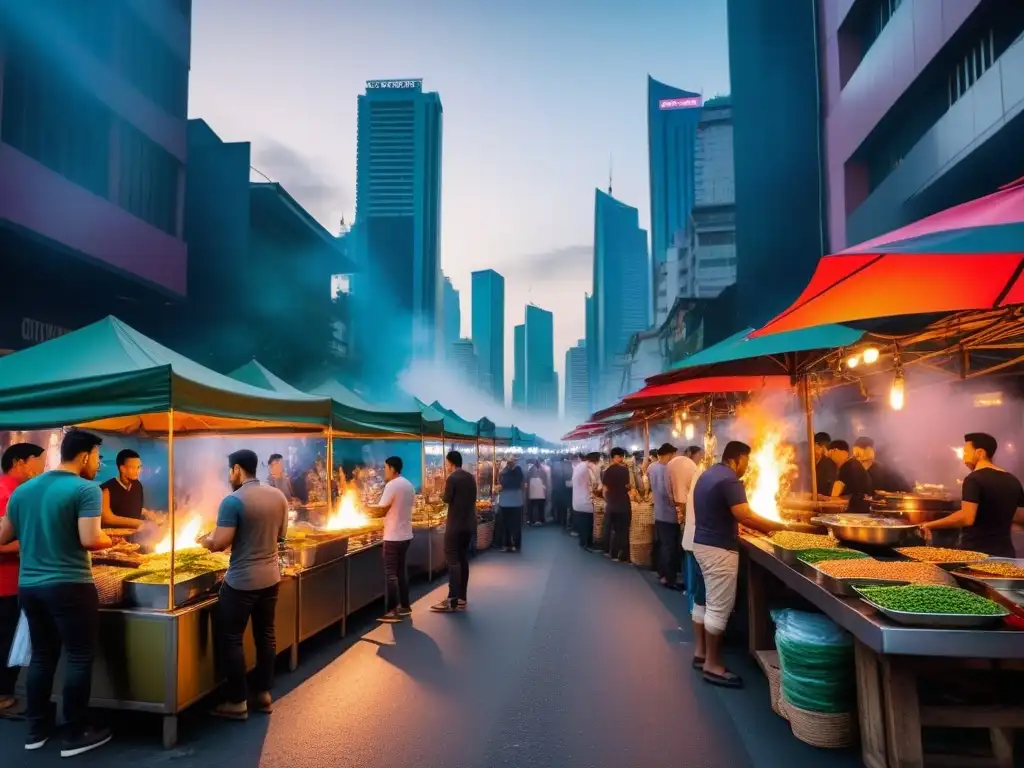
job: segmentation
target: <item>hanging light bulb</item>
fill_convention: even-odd
[[[902,370],[897,368],[890,393],[890,405],[892,409],[898,411],[903,409],[905,402],[904,376]]]
[[[692,422],[688,422],[685,426],[685,440],[690,441],[694,438],[695,430],[694,424]]]
[[[848,368],[855,369],[859,364],[861,358],[857,355],[851,355],[846,361]]]
[[[879,358],[880,354],[878,348],[870,347],[863,350],[863,361],[867,364],[874,364]]]
[[[673,429],[671,434],[673,438],[678,438],[679,436],[679,432],[677,429]]]

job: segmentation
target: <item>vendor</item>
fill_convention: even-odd
[[[118,474],[100,486],[102,493],[102,513],[101,522],[103,528],[140,528],[146,520],[155,520],[157,516],[144,508],[144,488],[139,480],[142,464],[139,454],[132,449],[123,449],[116,455],[116,462]]]
[[[281,491],[289,501],[289,503],[293,503],[296,497],[292,487],[291,481],[285,470],[283,458],[281,454],[275,453],[270,456],[268,460],[268,484],[273,487]]]
[[[816,486],[819,495],[830,496],[837,478],[838,469],[830,454],[831,436],[826,432],[818,432],[814,437],[814,453]]]
[[[867,513],[871,510],[868,498],[873,492],[870,477],[860,462],[851,455],[849,444],[843,440],[833,440],[829,446],[829,454],[831,459],[838,468],[837,478],[832,487],[831,496],[835,498],[849,498],[848,511],[852,513]]]
[[[868,437],[859,437],[855,443],[854,448],[854,456],[861,464],[868,473],[873,491],[904,492],[911,492],[911,486],[891,464],[877,460],[874,441]]]
[[[921,524],[923,531],[960,528],[960,548],[984,553],[991,556],[1012,558],[1016,556],[1011,535],[1012,524],[1024,524],[1024,489],[1017,477],[992,463],[998,444],[993,436],[983,433],[968,433],[964,439],[964,463],[973,471],[963,480],[961,509],[945,518]]]

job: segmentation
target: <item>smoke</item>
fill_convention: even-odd
[[[561,436],[570,430],[574,425],[556,415],[541,415],[510,408],[498,402],[482,391],[472,382],[467,381],[443,362],[418,360],[411,363],[399,374],[398,383],[403,390],[429,404],[435,401],[467,420],[474,421],[486,417],[499,426],[515,426],[524,431],[534,433],[547,440],[557,442]]]

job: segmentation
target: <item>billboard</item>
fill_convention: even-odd
[[[366,90],[386,90],[390,89],[401,90],[409,90],[422,91],[422,79],[408,79],[404,80],[370,80],[366,82]]]
[[[690,96],[688,97],[661,99],[659,102],[659,110],[670,110],[694,108],[698,108],[702,106],[702,96]]]

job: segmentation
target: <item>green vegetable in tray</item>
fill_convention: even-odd
[[[859,559],[869,558],[869,555],[856,550],[843,548],[816,548],[801,551],[798,556],[798,559],[807,564],[814,565],[820,562],[834,560]]]
[[[1002,607],[992,601],[961,588],[935,585],[908,585],[906,586],[888,586],[860,587],[860,593],[878,605],[891,610],[910,613],[927,614],[990,616],[1004,615],[1005,611]]]

